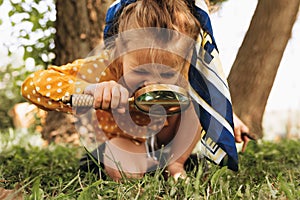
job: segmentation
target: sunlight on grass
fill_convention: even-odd
[[[43,147],[30,143],[31,139],[24,133],[14,132],[10,129],[7,133],[1,133],[6,137],[1,137],[0,172],[0,188],[11,189],[16,189],[24,194],[24,199],[78,199],[80,200],[91,199],[209,199],[297,199],[300,195],[300,158],[299,149],[300,141],[292,140],[285,140],[278,143],[266,142],[257,143],[251,142],[246,152],[239,154],[240,162],[240,169],[238,173],[233,172],[225,168],[221,168],[205,161],[192,171],[188,173],[188,177],[186,180],[180,179],[176,182],[172,179],[165,179],[161,170],[148,174],[142,179],[125,179],[119,183],[109,180],[101,180],[96,174],[83,172],[79,171],[79,160],[83,152],[83,148],[64,145],[51,145],[47,147]],[[14,137],[14,134],[19,134],[20,138],[15,141],[8,141]]]
[[[40,147],[43,145],[43,141],[40,133],[34,133],[30,132],[30,130],[24,128],[15,130],[15,129],[10,128],[6,130],[0,130],[0,154],[2,154],[13,149],[15,146],[22,147],[26,148],[30,146],[35,146]]]

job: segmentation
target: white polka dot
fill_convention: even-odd
[[[30,95],[28,93],[27,98],[30,99]]]
[[[34,84],[31,80],[30,85],[31,86]]]
[[[66,91],[65,96],[70,96],[70,94],[71,93],[67,92]]]
[[[53,78],[49,77],[46,79],[48,82],[52,80],[52,79]]]
[[[95,63],[93,64],[94,68],[98,68],[98,65]]]
[[[47,85],[46,87],[48,90],[51,89],[51,85]]]
[[[101,74],[102,76],[106,76],[106,72],[102,72]]]
[[[48,92],[47,94],[46,92],[46,97],[50,97],[50,92]]]
[[[73,71],[77,71],[78,70],[77,67],[73,67],[72,69]]]
[[[26,85],[24,88],[24,91],[27,91],[28,87]]]
[[[37,98],[37,101],[40,102],[42,100],[39,98]]]
[[[41,81],[40,77],[37,81],[37,82],[41,82]]]
[[[107,124],[105,127],[104,125],[104,129],[108,130],[107,129],[109,128]]]
[[[39,91],[40,89],[41,88],[37,86],[36,89],[36,91]]]
[[[94,72],[90,69],[89,69],[86,71],[90,74],[92,74]]]
[[[82,83],[78,81],[74,84],[79,85]]]
[[[42,72],[38,75],[43,76],[44,72]]]
[[[62,87],[62,82],[60,82],[56,85],[60,87],[61,85]]]
[[[36,94],[36,91],[34,90],[31,91],[33,92],[31,93]]]
[[[98,77],[96,77],[96,82],[99,82],[100,80],[100,78]]]
[[[48,101],[48,105],[52,105],[52,101]]]
[[[68,82],[70,84],[74,83],[74,81],[70,79]]]
[[[58,91],[56,92],[61,93],[62,91],[62,89],[60,88],[56,90]]]
[[[76,92],[79,93],[81,92],[81,88],[76,88]]]
[[[34,74],[31,74],[30,77],[33,78],[34,76]]]
[[[83,79],[86,79],[86,76],[85,75],[81,75],[82,80]]]

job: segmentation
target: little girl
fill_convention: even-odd
[[[27,99],[43,109],[74,113],[71,106],[60,100],[64,97],[74,94],[87,94],[94,97],[94,106],[99,125],[99,131],[95,135],[104,133],[106,137],[105,148],[101,149],[97,156],[104,165],[105,172],[114,180],[119,180],[124,175],[128,177],[140,177],[148,171],[167,165],[166,169],[169,175],[176,178],[185,176],[184,164],[201,137],[203,144],[214,146],[212,152],[206,151],[205,154],[218,163],[223,159],[227,152],[226,147],[222,148],[216,147],[216,142],[209,137],[204,138],[207,130],[203,129],[199,119],[203,110],[199,109],[196,101],[180,114],[169,116],[150,116],[139,111],[134,106],[128,105],[128,100],[138,89],[155,84],[170,84],[182,87],[189,91],[191,74],[190,68],[192,60],[195,59],[195,46],[204,46],[209,42],[214,43],[205,30],[201,29],[203,25],[194,15],[195,10],[190,1],[176,0],[165,1],[161,0],[137,0],[123,4],[116,15],[118,20],[113,22],[115,27],[105,33],[115,36],[107,41],[107,49],[95,57],[77,60],[72,63],[60,67],[50,66],[47,70],[37,71],[26,79],[22,86],[22,94]],[[237,157],[235,162],[231,154],[228,160],[237,164]],[[231,151],[236,154],[234,143]],[[109,32],[117,29],[118,34]],[[198,84],[204,90],[205,86]]]

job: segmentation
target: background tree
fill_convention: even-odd
[[[57,16],[56,25],[55,50],[56,58],[54,64],[59,65],[65,64],[79,58],[84,58],[98,45],[103,41],[103,31],[106,12],[109,6],[114,0],[97,0],[73,1],[57,0],[56,3]],[[77,142],[77,131],[73,124],[78,120],[74,116],[54,111],[49,112],[42,132],[43,138],[49,141],[55,140],[62,142]]]
[[[253,17],[251,23],[239,50],[235,61],[231,69],[228,79],[229,85],[231,92],[234,109],[236,113],[250,128],[254,138],[260,138],[263,136],[262,121],[265,108],[280,62],[289,39],[290,40],[292,28],[298,12],[300,0],[292,0],[287,2],[280,0],[259,0]]]

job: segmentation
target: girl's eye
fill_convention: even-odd
[[[161,73],[161,76],[164,78],[172,78],[177,74],[174,72],[164,72],[166,73]]]
[[[141,75],[147,75],[149,72],[145,70],[133,70],[134,73]]]

